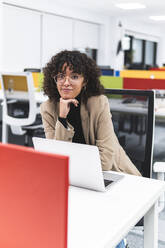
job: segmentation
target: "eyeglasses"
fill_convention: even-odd
[[[67,76],[68,78],[68,79],[71,84],[75,84],[79,83],[79,82],[82,77],[82,75],[74,73],[69,76],[64,75],[66,74],[61,73],[59,74],[58,74],[55,76],[53,78],[56,84],[64,84],[66,80]]]

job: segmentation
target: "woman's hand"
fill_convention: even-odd
[[[66,118],[70,110],[70,104],[72,103],[77,107],[79,102],[77,101],[79,100],[73,99],[68,99],[66,100],[62,98],[60,98],[60,102],[59,113],[59,117],[64,118]]]

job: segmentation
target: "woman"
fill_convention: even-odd
[[[43,85],[44,93],[50,98],[41,105],[41,112],[46,138],[95,145],[98,147],[100,155],[103,170],[112,170],[136,175],[140,175],[139,172],[130,160],[120,145],[114,132],[108,99],[103,95],[104,89],[100,82],[99,78],[101,74],[100,71],[95,62],[84,54],[77,51],[63,51],[52,57],[50,61],[44,69],[44,87]]]
[[[44,69],[44,87],[43,85],[44,93],[50,98],[41,105],[41,112],[46,138],[86,144],[96,145],[99,150],[103,170],[111,170],[120,171],[136,175],[140,175],[140,173],[132,163],[120,145],[114,132],[108,99],[103,95],[104,89],[100,82],[99,78],[101,74],[100,71],[95,62],[84,54],[77,51],[63,51],[52,57],[50,61]],[[121,248],[125,247],[123,239],[117,246],[116,248]]]

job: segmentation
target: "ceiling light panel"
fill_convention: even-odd
[[[150,16],[149,18],[155,21],[165,21],[165,16]]]
[[[120,3],[115,5],[116,7],[126,10],[141,9],[146,8],[146,6],[142,4],[138,3],[133,3],[129,2],[127,3]]]

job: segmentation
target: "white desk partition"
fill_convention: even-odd
[[[68,232],[68,248],[114,248],[136,223],[144,216],[144,248],[158,248],[158,220],[157,201],[162,192],[165,191],[165,182],[141,177],[126,175],[124,179],[113,185],[107,193],[98,192],[71,186],[69,190],[69,209]]]

